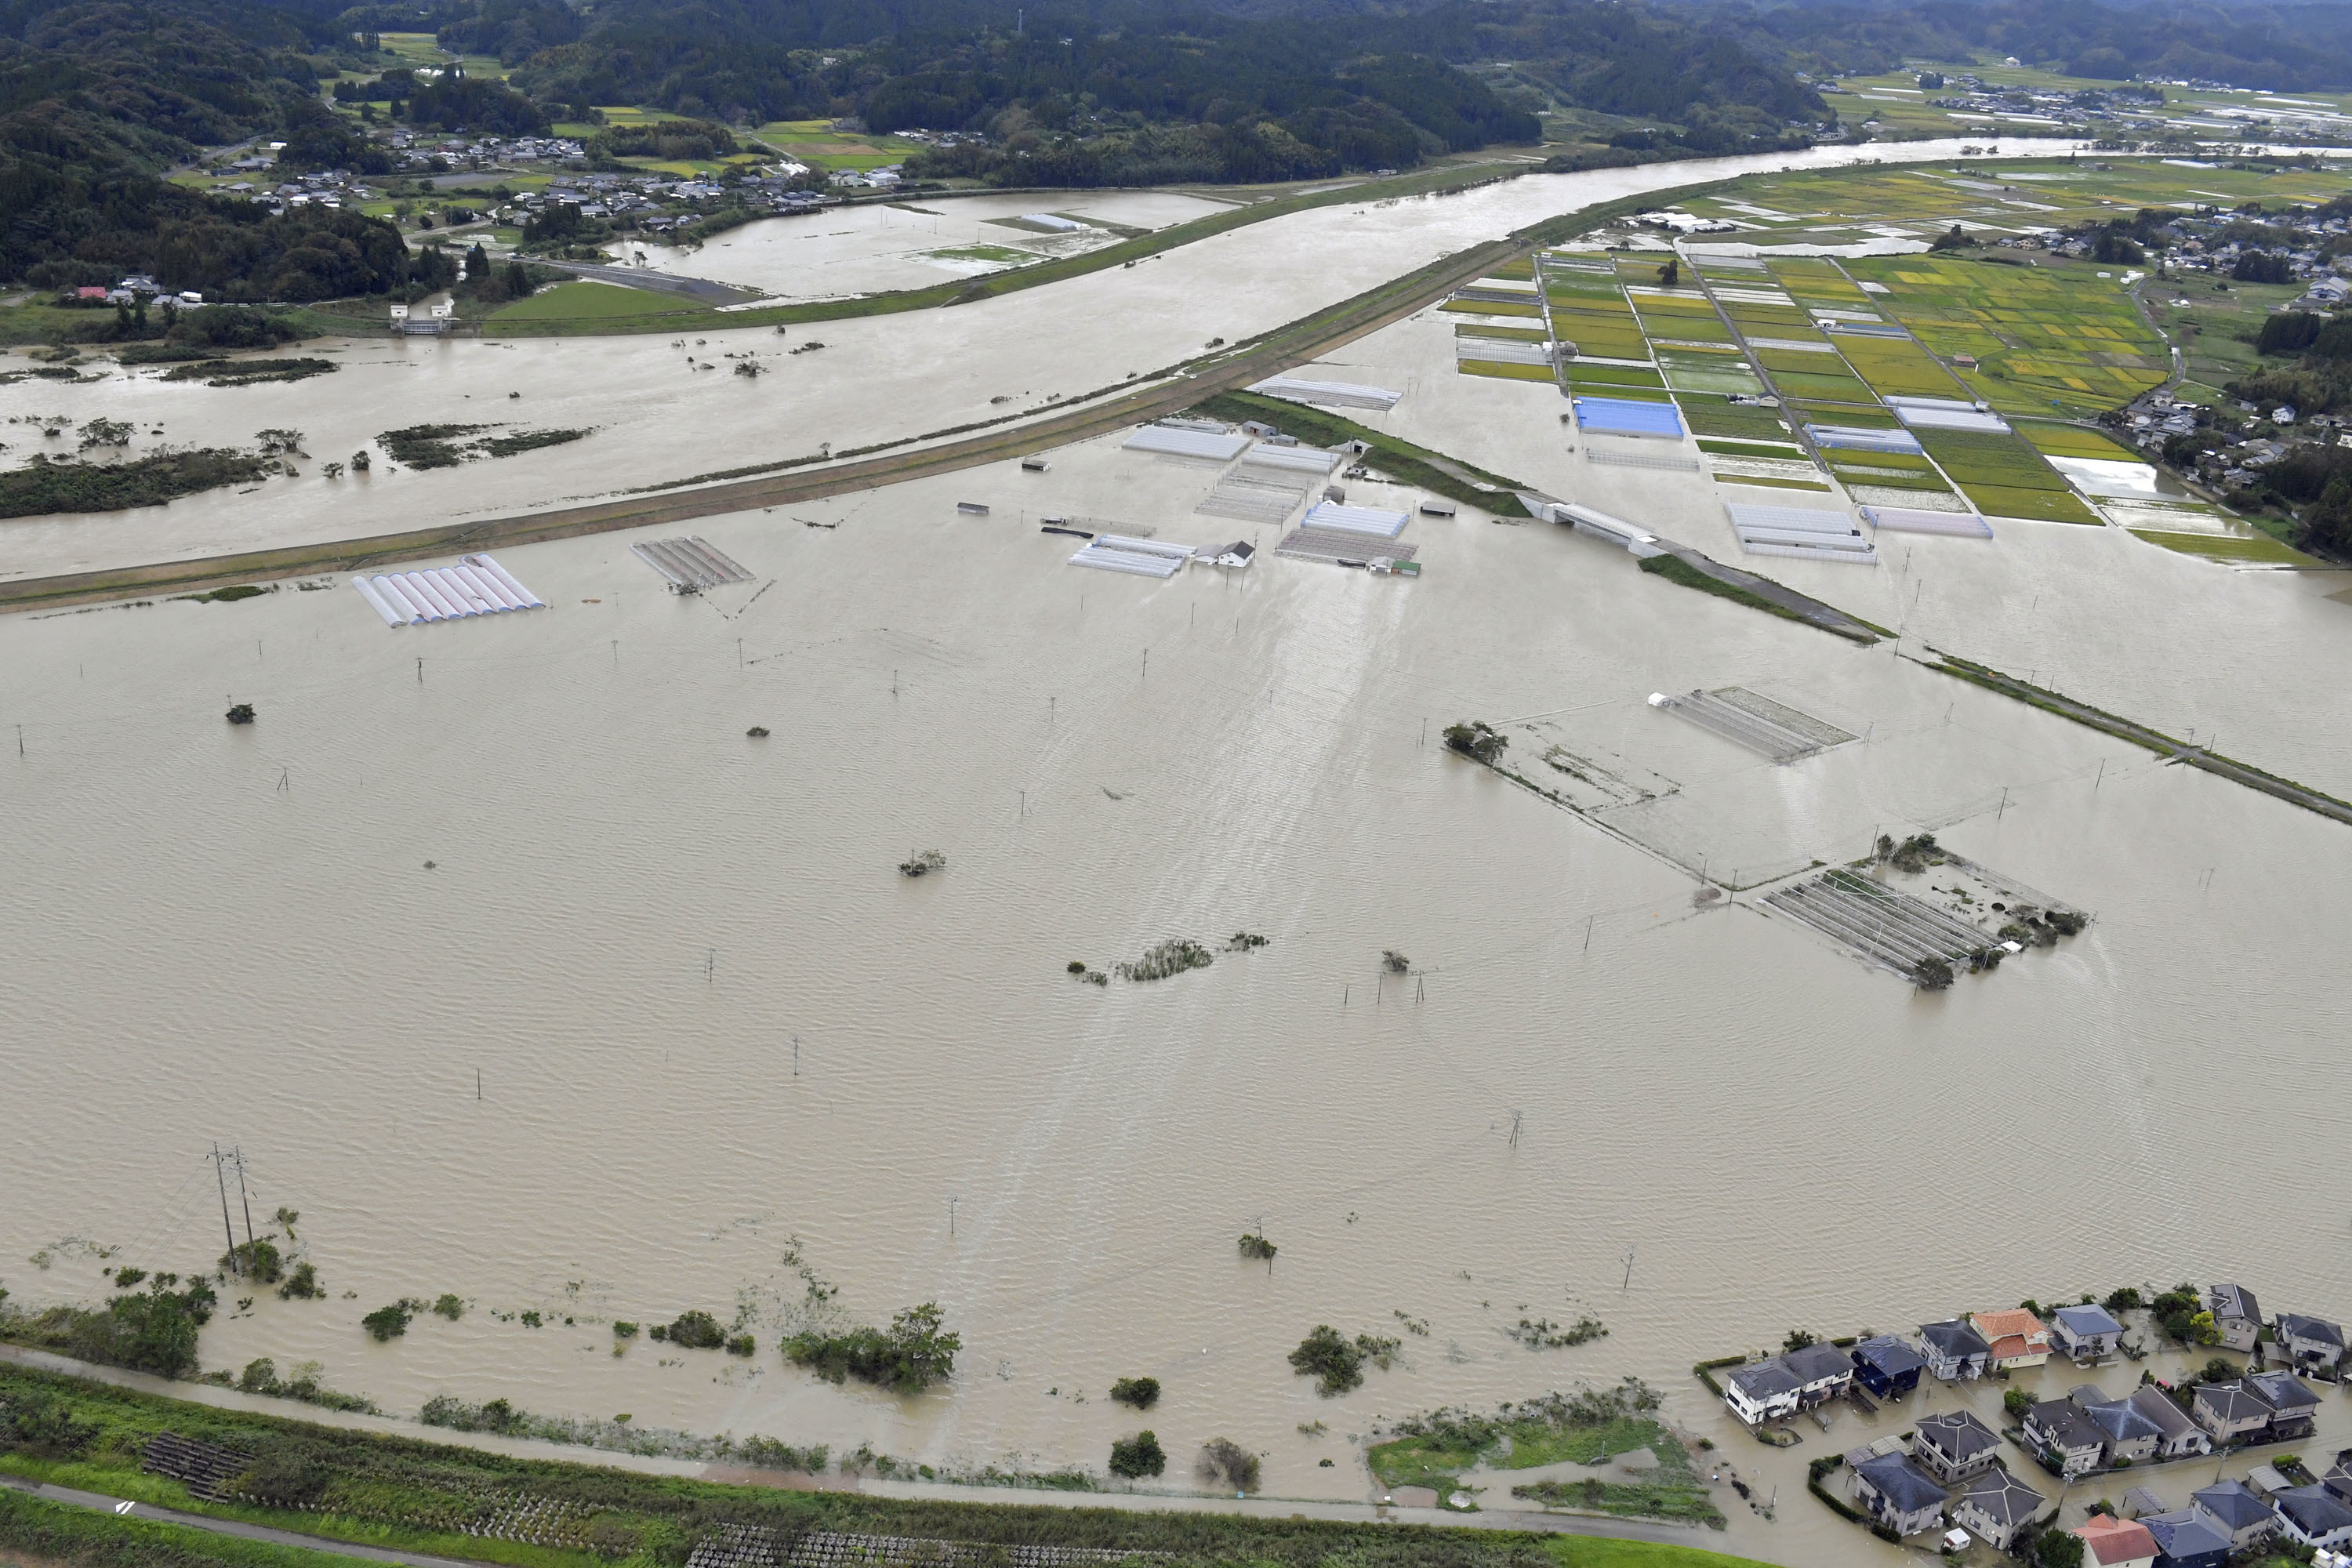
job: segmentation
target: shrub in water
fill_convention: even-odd
[[[360,1325],[379,1342],[388,1342],[391,1338],[404,1335],[413,1315],[404,1303],[396,1303],[377,1310],[364,1316]]]
[[[1114,1475],[1130,1479],[1160,1476],[1165,1469],[1165,1455],[1153,1432],[1146,1429],[1130,1438],[1113,1440],[1108,1467]]]
[[[1153,1377],[1122,1378],[1114,1383],[1109,1392],[1109,1397],[1115,1402],[1128,1405],[1138,1410],[1147,1409],[1156,1403],[1160,1392],[1160,1384]]]
[[[1219,1436],[1204,1445],[1196,1459],[1195,1471],[1200,1479],[1213,1486],[1242,1491],[1255,1490],[1259,1478],[1260,1462],[1257,1457],[1227,1438]]]
[[[690,1349],[718,1349],[725,1342],[726,1335],[710,1313],[698,1310],[689,1310],[667,1325],[667,1337],[670,1342]]]
[[[934,1301],[899,1311],[887,1331],[862,1327],[833,1334],[806,1330],[784,1342],[786,1358],[836,1384],[850,1377],[911,1394],[952,1377],[954,1358],[961,1348],[960,1335],[941,1331],[943,1310]]]

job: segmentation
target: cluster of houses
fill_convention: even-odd
[[[2320,1397],[2305,1380],[2337,1381],[2347,1369],[2344,1330],[2329,1321],[2287,1312],[2265,1322],[2250,1290],[2219,1284],[2201,1295],[2217,1342],[2256,1358],[2242,1375],[2172,1389],[2151,1380],[2118,1397],[2090,1384],[2023,1406],[2018,1426],[2003,1434],[1966,1408],[1924,1415],[1906,1435],[1884,1437],[1843,1456],[1854,1511],[1894,1536],[1943,1531],[1946,1545],[1961,1550],[1977,1539],[2006,1552],[2055,1512],[2052,1498],[2011,1472],[2002,1456],[2004,1441],[2015,1444],[2062,1481],[2313,1436]],[[1954,1384],[2043,1367],[2056,1355],[2083,1367],[2107,1363],[2126,1352],[2126,1326],[2105,1308],[2087,1302],[2042,1314],[2024,1308],[1980,1311],[1920,1327],[1914,1337],[1883,1333],[1840,1344],[1814,1343],[1728,1370],[1717,1380],[1727,1408],[1756,1430],[1844,1396],[1869,1409],[1871,1399],[1902,1399],[1927,1377]],[[2120,1516],[2095,1515],[2077,1530],[2092,1568],[2218,1568],[2233,1554],[2271,1539],[2315,1551],[2352,1546],[2352,1448],[2322,1478],[2290,1458],[2255,1467],[2243,1480],[2215,1480],[2173,1510],[2145,1485],[2130,1489]]]

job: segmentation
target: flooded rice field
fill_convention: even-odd
[[[135,426],[131,457],[156,446],[250,446],[262,428],[299,430],[312,458],[299,476],[105,517],[53,517],[0,521],[0,574],[39,575],[389,531],[425,521],[511,513],[755,465],[946,430],[1121,384],[1196,356],[1213,338],[1236,343],[1512,229],[1592,203],[1740,172],[1886,157],[1879,149],[1832,148],[1801,153],[1520,178],[1458,195],[1319,208],[1243,226],[1139,263],[952,309],[677,339],[665,335],[517,340],[354,340],[303,349],[338,361],[339,373],[299,383],[219,388],[120,373],[72,386],[35,380],[0,388],[0,419],[106,417]],[[450,468],[388,470],[378,437],[423,424],[496,422],[525,429],[592,429],[583,440]],[[39,424],[5,426],[6,463],[74,450],[70,431],[45,442]],[[377,458],[370,473],[329,479],[322,466],[366,447]],[[756,354],[772,373],[750,379],[730,374],[726,354]],[[1905,158],[1951,156],[1958,144],[1917,143],[1902,148]]]
[[[783,299],[827,298],[928,287],[951,276],[974,276],[1102,247],[1138,232],[1155,230],[1223,211],[1235,203],[1170,192],[1139,191],[909,199],[905,202],[839,207],[808,216],[757,221],[695,247],[630,244],[630,258],[655,270],[713,279]]]
[[[2352,1113],[2317,1093],[2352,1023],[2336,948],[2352,832],[1906,662],[1641,574],[1623,553],[1544,525],[1416,517],[1417,582],[1281,559],[1154,580],[1074,568],[1038,517],[1206,545],[1255,531],[1192,511],[1215,473],[1097,444],[941,479],[694,525],[755,580],[677,598],[620,533],[499,552],[551,610],[389,631],[349,587],[0,619],[5,843],[0,1061],[21,1135],[0,1147],[0,1280],[24,1303],[95,1297],[102,1261],[190,1269],[219,1253],[212,1142],[242,1146],[258,1214],[289,1205],[330,1296],[225,1313],[205,1334],[206,1365],[318,1359],[329,1383],[408,1413],[436,1393],[565,1415],[876,1450],[946,1468],[1092,1466],[1135,1419],[1104,1397],[1113,1378],[1151,1374],[1168,1389],[1151,1421],[1172,1454],[1223,1434],[1265,1452],[1271,1495],[1363,1498],[1356,1443],[1382,1416],[1642,1375],[1782,1500],[1774,1523],[1737,1506],[1727,1546],[1787,1563],[1896,1559],[1801,1496],[1801,1462],[1860,1435],[1774,1454],[1731,1437],[1688,1370],[1701,1357],[2122,1283],[2236,1278],[2290,1310],[2352,1306],[2352,1247],[2336,1161]],[[1927,572],[1928,540],[1911,570],[1986,640],[2063,628],[2011,595],[2058,576],[2105,679],[2202,647],[2246,715],[2284,710],[2283,667],[2326,669],[2341,605],[2301,600],[2293,577],[2068,558],[2116,542],[2057,527]],[[2093,913],[2083,934],[1927,994],[1740,897],[1707,901],[1677,859],[1797,866],[1930,825],[1958,853]],[[1669,491],[1581,488],[1544,390],[1426,374],[1393,418],[1469,458],[1644,517]],[[950,1389],[913,1402],[825,1384],[781,1363],[776,1335],[816,1314],[871,1322],[934,1298],[964,1343]],[[1523,768],[1555,743],[1675,786],[1621,838],[1443,750],[1438,729],[1474,717],[1500,726]],[[1647,703],[1647,695],[1738,685],[1867,738],[1781,767]],[[1394,1332],[1400,1312],[1430,1326],[1357,1393],[1326,1401],[1283,1359],[1310,1326]],[[614,1342],[609,1325],[702,1307],[755,1327],[752,1361]],[[2292,1225],[2221,1165],[2211,1119],[2259,1104],[2265,1159],[2307,1199]],[[1270,943],[1158,983],[1078,984],[1066,969],[1250,931]],[[474,1306],[379,1346],[356,1323],[384,1301],[452,1290]],[[1509,1327],[1592,1312],[1611,1333],[1575,1350],[1527,1351]],[[1415,362],[1404,328],[1349,362],[1365,381]],[[1689,495],[1669,531],[1735,557]],[[1278,1244],[1272,1268],[1236,1257],[1244,1230]],[[895,868],[927,848],[946,869],[913,881]],[[2306,720],[2341,725],[2341,696],[2315,695]]]

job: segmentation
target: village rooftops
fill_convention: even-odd
[[[2332,1348],[2340,1353],[2347,1345],[2341,1326],[2328,1321],[2294,1313],[2280,1313],[2274,1325],[2279,1342],[2305,1341],[2316,1346]]]
[[[2259,1324],[2262,1320],[2257,1301],[2253,1293],[2241,1286],[2233,1284],[2218,1284],[2209,1288],[2206,1298],[2217,1319],[2231,1317]]]
[[[1989,1342],[1965,1321],[1957,1319],[1923,1325],[1920,1331],[1922,1341],[1928,1349],[1930,1362],[1956,1365],[1989,1356],[1990,1348]]]
[[[1918,1373],[1927,1365],[1926,1359],[1912,1346],[1895,1335],[1877,1335],[1853,1346],[1850,1355],[1864,1383],[1876,1392],[1916,1386]]]
[[[1979,1417],[1966,1410],[1924,1415],[1917,1423],[1915,1447],[1932,1450],[1921,1458],[1924,1465],[1948,1473],[1964,1474],[1999,1448],[2000,1438]]]
[[[2053,1314],[2055,1325],[2063,1329],[2071,1339],[2078,1341],[2103,1336],[2118,1336],[2124,1331],[2123,1325],[2104,1309],[2095,1305],[2087,1304],[2057,1308]]]

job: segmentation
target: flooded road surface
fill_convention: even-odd
[[[243,1147],[259,1215],[289,1205],[330,1298],[226,1311],[205,1334],[206,1365],[318,1358],[327,1382],[409,1413],[436,1393],[707,1433],[762,1434],[950,1466],[1092,1466],[1138,1421],[1104,1396],[1117,1376],[1161,1380],[1151,1424],[1178,1462],[1220,1434],[1265,1452],[1269,1493],[1363,1498],[1356,1440],[1383,1416],[1643,1375],[1697,1432],[1717,1420],[1688,1370],[1699,1358],[2121,1284],[2237,1279],[2277,1308],[2339,1315],[2352,1304],[2339,1153],[2352,1113],[2323,1093],[2352,1022],[2337,951],[2352,832],[1898,659],[1641,575],[1622,553],[1543,526],[1417,518],[1418,582],[1276,559],[1160,582],[1065,565],[1077,542],[1034,531],[1049,510],[1205,544],[1254,531],[1192,512],[1212,476],[1097,446],[829,503],[697,525],[756,580],[680,600],[610,534],[499,553],[552,610],[387,632],[349,588],[0,619],[0,743],[7,901],[0,909],[0,1062],[19,1135],[0,1147],[0,1281],[24,1304],[95,1297],[101,1260],[187,1270],[219,1255],[212,1142]],[[2083,935],[1927,995],[1741,902],[1701,909],[1678,859],[1801,865],[1927,825],[1960,853],[2095,913]],[[2252,709],[2280,668],[2235,650],[2337,607],[2169,559],[2111,574],[2109,681],[2158,640],[2214,650]],[[814,1317],[873,1322],[934,1298],[964,1342],[951,1389],[911,1403],[818,1383],[782,1363],[776,1336]],[[1669,783],[1643,849],[1443,751],[1436,731],[1469,717],[1503,725],[1515,765],[1540,773],[1541,735]],[[1781,768],[1646,705],[1648,693],[1743,684],[1871,737]],[[1828,1436],[1780,1456],[1779,1523],[1741,1512],[1727,1545],[1785,1563],[1896,1560],[1795,1492]],[[2014,636],[2053,616],[2009,601],[2064,552],[2124,544],[2088,531],[2003,537],[1984,565],[1914,572]],[[1310,1327],[1395,1333],[1402,1312],[1431,1326],[1355,1394],[1324,1401],[1284,1361]],[[740,1310],[761,1339],[752,1361],[614,1342],[608,1323]],[[1073,980],[1175,936],[1215,945],[1241,931],[1271,942],[1155,984]],[[2265,1159],[2316,1217],[2287,1222],[2212,1138],[2215,1117],[2259,1120]],[[474,1306],[378,1346],[356,1324],[385,1301],[452,1290]],[[1591,1310],[1612,1332],[1576,1350],[1525,1351],[1507,1330]],[[1541,482],[1537,403],[1518,443],[1460,453]],[[1272,1269],[1236,1256],[1244,1230],[1278,1244]],[[933,847],[946,871],[908,881],[897,863]],[[840,1292],[814,1309],[804,1269]]]
[[[1196,356],[1213,338],[1236,343],[1450,255],[1558,214],[1612,198],[1766,168],[1951,156],[1958,144],[1912,143],[1522,178],[1454,195],[1315,209],[1242,227],[1127,267],[950,310],[735,331],[534,340],[359,340],[303,349],[340,363],[339,373],[296,383],[227,388],[162,382],[156,371],[71,386],[33,380],[0,389],[0,419],[56,416],[134,424],[133,457],[158,445],[250,447],[262,428],[296,429],[305,437],[302,474],[131,512],[0,521],[0,574],[23,577],[386,532],[421,522],[505,514],[967,426],[1123,384]],[[457,423],[593,431],[580,441],[446,468],[389,470],[378,437],[420,425]],[[6,461],[72,452],[78,437],[16,426]],[[368,447],[372,472],[330,480],[322,467]],[[736,376],[729,355],[757,355],[771,374]]]

